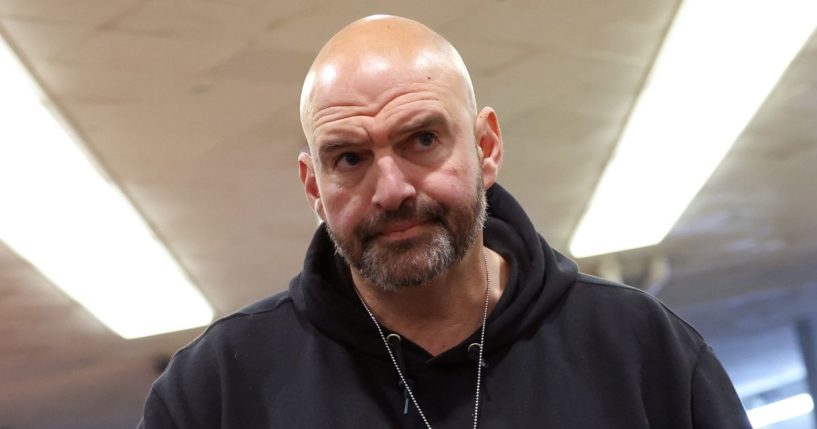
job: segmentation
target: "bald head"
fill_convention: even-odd
[[[321,50],[312,65],[306,77],[301,95],[300,110],[302,125],[311,147],[313,130],[326,109],[334,105],[350,105],[370,103],[391,89],[425,80],[432,81],[449,92],[451,97],[469,111],[472,117],[477,114],[473,87],[467,70],[458,52],[446,39],[424,25],[409,19],[392,16],[377,15],[364,18],[348,25],[331,38]]]

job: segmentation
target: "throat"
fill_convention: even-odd
[[[482,321],[481,319],[474,321],[457,320],[453,321],[422,323],[413,323],[402,326],[390,326],[384,323],[384,326],[391,331],[398,332],[405,338],[414,343],[432,356],[436,356],[456,346],[464,341],[480,329]]]
[[[388,299],[377,298],[373,299],[365,298],[376,318],[385,329],[399,334],[417,345],[433,356],[437,355],[459,344],[478,331],[482,323],[482,309],[485,296],[482,290],[482,296],[435,299],[428,298],[414,299],[397,298],[398,293],[390,293]]]

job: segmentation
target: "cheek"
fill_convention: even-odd
[[[461,152],[456,162],[452,162],[451,166],[443,171],[447,174],[454,183],[454,185],[461,191],[465,191],[467,195],[473,192],[473,187],[481,174],[481,166],[476,151],[472,149],[470,150]]]
[[[358,196],[352,195],[348,192],[330,192],[323,194],[323,203],[325,215],[325,220],[328,224],[336,233],[345,235],[355,227],[365,215],[364,211],[365,207],[362,203],[362,198]]]
[[[478,172],[475,165],[470,165],[463,163],[459,163],[456,165],[452,165],[441,168],[433,174],[429,174],[423,181],[423,187],[431,198],[441,203],[451,206],[459,206],[466,202],[470,202],[476,189],[476,183],[478,179]]]

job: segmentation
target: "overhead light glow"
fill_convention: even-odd
[[[654,245],[663,239],[720,162],[817,26],[817,3],[813,0],[684,0],[679,10],[609,163],[571,240],[570,249],[574,256],[583,257]]]
[[[212,321],[213,311],[198,289],[193,286],[166,248],[159,241],[120,190],[104,177],[91,159],[52,113],[53,109],[5,41],[0,36],[0,239],[117,334],[129,339],[196,327]]]
[[[814,409],[814,404],[812,398],[809,394],[804,393],[746,411],[753,428],[758,429],[808,414]]]

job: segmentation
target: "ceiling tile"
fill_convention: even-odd
[[[241,79],[257,81],[265,81],[287,83],[302,82],[313,60],[313,55],[295,51],[252,46],[242,50],[234,55],[225,59],[207,71],[207,74],[228,79]]]
[[[52,59],[62,63],[81,66],[87,69],[116,70],[150,73],[170,73],[189,76],[194,73],[205,69],[217,63],[224,58],[230,55],[240,47],[241,43],[227,40],[211,41],[199,41],[120,33],[108,31],[97,31],[90,37],[75,45],[62,51]]]
[[[75,1],[53,0],[2,0],[0,4],[0,16],[16,18],[22,18],[58,24],[70,24],[84,26],[95,26],[121,14],[128,13],[130,9],[139,4],[142,0],[89,0]]]
[[[8,18],[1,18],[0,27],[8,37],[11,43],[23,53],[27,61],[37,64],[48,60],[65,48],[77,43],[92,34],[93,30],[89,28],[67,25],[61,25],[36,21]]]
[[[205,41],[211,41],[228,39],[244,41],[264,25],[264,16],[251,9],[227,3],[206,2],[191,0],[157,1],[142,1],[128,13],[107,22],[100,30],[165,38]]]

